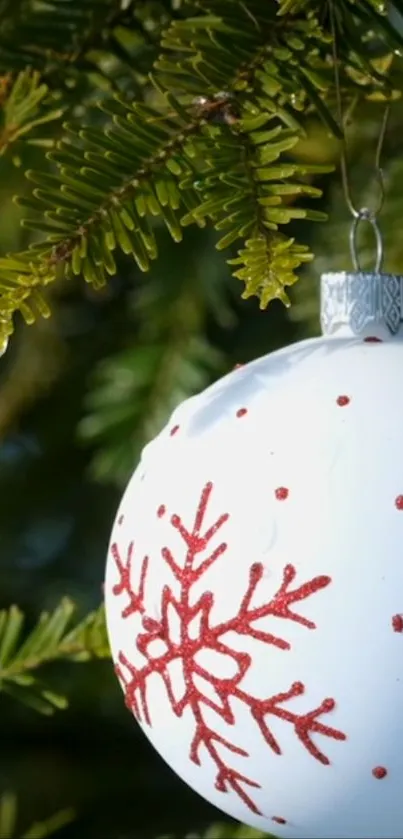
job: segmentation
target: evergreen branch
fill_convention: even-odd
[[[55,108],[55,97],[49,93],[49,87],[42,83],[38,72],[28,70],[24,70],[12,81],[10,73],[0,79],[0,156],[6,152],[10,145],[39,126],[60,119],[63,114],[63,107]],[[31,144],[39,141],[31,138]]]
[[[270,243],[265,235],[258,235],[253,238],[246,240],[245,248],[240,250],[238,257],[229,261],[231,265],[242,266],[233,274],[245,283],[245,290],[241,296],[245,299],[256,295],[260,301],[260,306],[263,310],[272,299],[279,298],[285,305],[290,306],[289,299],[285,292],[285,287],[293,285],[297,278],[294,272],[302,264],[310,261],[313,257],[307,246],[295,244],[294,239],[279,238],[273,238]]]
[[[49,314],[39,288],[61,276],[81,275],[95,287],[101,287],[116,269],[113,252],[117,247],[134,257],[140,269],[146,271],[158,252],[151,217],[160,216],[176,242],[182,238],[181,225],[196,222],[202,227],[209,218],[218,230],[226,230],[218,246],[224,249],[240,238],[249,243],[239,253],[237,275],[246,282],[246,296],[257,292],[263,306],[275,295],[287,303],[285,287],[296,281],[295,269],[309,258],[307,249],[279,233],[279,227],[297,218],[322,219],[323,215],[295,205],[296,197],[304,194],[311,199],[321,194],[305,180],[314,173],[329,171],[329,167],[308,167],[289,161],[292,150],[304,130],[300,119],[315,110],[335,134],[341,135],[329,105],[334,89],[330,35],[325,23],[317,17],[323,3],[310,2],[302,16],[275,6],[256,0],[199,0],[200,14],[174,21],[163,38],[164,56],[157,62],[154,80],[171,111],[158,110],[117,97],[102,106],[113,120],[107,128],[75,130],[67,126],[68,135],[48,157],[57,165],[58,174],[27,173],[37,185],[32,197],[19,202],[31,212],[23,225],[48,234],[48,239],[26,252],[0,260],[1,311],[3,334],[11,333],[13,312],[19,308],[27,321],[32,321],[36,309]],[[341,51],[345,59],[341,82],[348,95],[392,94],[380,68],[379,34],[395,44],[399,40],[378,10],[377,2],[342,0],[338,6],[338,27],[343,36]],[[377,60],[371,58],[375,44]]]
[[[52,59],[68,57],[78,51],[80,41],[86,39],[94,24],[97,0],[82,0],[79,6],[69,0],[64,3],[59,3],[49,0],[38,6],[29,0],[22,0],[14,9],[9,6],[6,14],[2,18],[0,32],[0,69],[17,72],[29,65],[43,72]],[[108,3],[103,0],[99,0],[98,7],[102,4],[106,15]]]
[[[209,154],[210,170],[196,183],[203,199],[200,205],[183,219],[184,224],[193,218],[200,221],[207,217],[212,219],[217,230],[225,232],[216,245],[219,250],[227,247],[240,238],[246,239],[247,247],[240,251],[238,260],[229,260],[229,264],[243,264],[245,268],[235,272],[235,276],[244,281],[246,286],[244,297],[258,295],[262,309],[273,299],[277,297],[288,305],[285,287],[296,282],[295,268],[312,257],[304,246],[293,245],[293,241],[278,232],[279,226],[287,224],[294,219],[326,220],[326,216],[322,213],[297,206],[294,202],[297,196],[320,197],[322,191],[306,183],[292,181],[291,178],[325,173],[333,170],[332,166],[312,166],[293,163],[276,164],[282,153],[294,148],[299,138],[291,129],[283,129],[271,114],[260,111],[254,115],[241,118],[226,139],[226,144],[215,143],[213,137]]]
[[[28,172],[27,176],[38,185],[32,198],[22,198],[17,202],[30,210],[30,216],[22,222],[26,228],[47,231],[48,239],[26,252],[0,259],[0,312],[2,332],[5,337],[12,331],[11,315],[18,307],[28,323],[33,321],[36,308],[45,317],[50,313],[39,289],[59,277],[83,274],[86,281],[99,288],[106,283],[106,274],[113,275],[117,271],[113,253],[116,247],[133,256],[142,271],[148,270],[150,261],[158,256],[155,236],[149,218],[160,214],[174,241],[180,241],[182,237],[178,209],[192,210],[197,203],[192,191],[178,188],[178,175],[188,175],[192,170],[193,148],[183,146],[199,126],[196,121],[185,124],[183,118],[162,120],[159,113],[141,104],[126,104],[121,97],[117,97],[106,107],[113,115],[112,125],[108,129],[69,130],[71,137],[61,141],[48,157],[58,165],[58,176],[45,173]]]
[[[52,65],[63,63],[67,64],[80,57],[92,46],[96,46],[97,40],[96,36],[99,30],[104,31],[106,24],[110,21],[113,26],[121,9],[120,0],[114,0],[111,7],[111,0],[81,0],[80,5],[70,0],[62,2],[55,0],[46,0],[39,7],[31,0],[18,4],[14,14],[10,12],[3,18],[0,33],[0,68],[19,70],[29,64],[42,72],[47,72]]]
[[[0,612],[0,689],[40,712],[48,715],[53,713],[56,708],[65,708],[68,704],[66,698],[48,688],[31,672],[48,663],[63,660],[82,662],[90,659],[108,657],[109,653],[104,617],[103,607],[90,614],[74,627],[69,626],[76,607],[65,597],[52,613],[45,612],[41,614],[37,624],[25,639],[23,638],[24,614],[15,606]]]
[[[274,839],[273,835],[242,824],[231,824],[218,822],[211,825],[207,830],[200,833],[193,833],[188,835],[185,839]],[[183,839],[183,835],[175,834],[171,834],[158,837],[158,839]]]
[[[35,823],[28,829],[24,833],[19,835],[19,839],[43,839],[53,834],[73,821],[75,817],[75,812],[70,808],[60,811],[44,821]],[[0,836],[9,839],[17,838],[17,799],[14,793],[6,792],[0,797]]]
[[[145,444],[159,432],[177,405],[210,384],[215,377],[225,371],[224,358],[204,337],[206,314],[206,302],[202,276],[197,276],[184,265],[181,272],[166,272],[163,285],[153,278],[136,295],[136,314],[142,318],[136,345],[102,361],[96,370],[86,401],[86,414],[79,426],[80,436],[96,445],[91,471],[98,480],[125,483]]]
[[[157,38],[162,25],[166,24],[172,12],[163,1],[151,4],[146,0],[130,0],[124,3],[120,0],[70,0],[44,0],[40,5],[34,0],[19,0],[1,16],[0,35],[0,71],[17,73],[28,65],[40,72],[49,85],[63,89],[65,93],[68,89],[67,80],[93,71],[102,72],[96,57],[101,53],[107,54],[128,65],[131,58],[119,36],[119,31],[123,29],[131,41],[135,34],[137,43],[141,40],[150,45],[149,31],[143,24],[144,10],[146,10],[148,22],[152,22]]]
[[[209,344],[200,337],[188,335],[176,335],[172,332],[170,343],[146,344],[121,353],[104,361],[96,371],[93,386],[86,400],[86,415],[79,425],[80,436],[98,447],[92,463],[92,474],[99,481],[115,482],[124,485],[130,475],[133,463],[137,461],[145,444],[160,431],[177,405],[211,383],[213,378],[212,371],[221,373],[223,369],[221,357]]]

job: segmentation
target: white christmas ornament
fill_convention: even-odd
[[[178,775],[206,799],[240,821],[277,836],[304,839],[397,839],[403,835],[403,386],[402,276],[357,273],[325,275],[322,279],[322,337],[298,343],[239,368],[199,395],[181,405],[160,435],[148,445],[123,497],[111,538],[105,588],[108,630],[116,670],[128,705],[152,744]]]

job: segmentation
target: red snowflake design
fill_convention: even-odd
[[[126,704],[136,717],[148,725],[152,725],[147,695],[147,683],[150,675],[158,673],[163,681],[173,713],[180,718],[186,709],[191,710],[196,725],[190,748],[190,760],[200,766],[202,746],[207,751],[216,768],[215,788],[223,793],[232,789],[252,812],[263,815],[243,787],[261,788],[257,782],[232,768],[221,755],[218,746],[224,746],[229,752],[246,757],[250,756],[246,751],[218,734],[204,719],[203,706],[210,708],[230,726],[236,722],[230,699],[238,699],[247,706],[266,743],[275,754],[281,755],[281,748],[269,725],[270,716],[291,724],[300,742],[310,755],[322,764],[329,764],[329,759],[312,740],[312,734],[345,741],[346,734],[321,722],[319,718],[335,709],[335,699],[325,698],[319,706],[308,712],[298,713],[285,707],[286,703],[305,693],[305,686],[298,680],[286,690],[264,699],[255,698],[242,688],[242,682],[252,663],[251,655],[232,649],[223,637],[232,631],[285,651],[290,649],[290,643],[282,637],[256,628],[253,624],[259,619],[269,616],[291,621],[309,629],[316,629],[316,623],[293,611],[292,606],[331,584],[330,576],[319,576],[293,588],[297,572],[292,564],[284,566],[282,582],[272,599],[260,606],[253,606],[252,601],[264,574],[264,567],[259,561],[250,566],[248,584],[237,614],[228,620],[214,625],[211,614],[214,603],[214,594],[205,590],[193,605],[190,601],[193,586],[226,552],[227,544],[222,542],[196,566],[197,556],[205,551],[229,518],[228,514],[221,515],[215,523],[202,532],[213,485],[208,482],[202,490],[192,530],[187,529],[177,514],[171,515],[170,524],[180,535],[186,547],[185,561],[181,568],[168,547],[162,547],[161,555],[181,589],[178,599],[166,584],[161,596],[161,619],[157,620],[146,615],[145,594],[149,557],[143,557],[137,593],[132,586],[132,566],[135,544],[130,542],[125,563],[122,559],[117,543],[111,549],[120,579],[113,589],[114,596],[126,595],[129,599],[121,614],[124,619],[136,613],[141,614],[143,630],[136,638],[137,648],[144,658],[144,665],[138,668],[133,665],[122,651],[118,655],[117,674],[124,688]],[[209,672],[197,660],[197,652],[210,650],[230,658],[237,670],[233,678],[219,678]],[[175,696],[168,667],[172,661],[182,660],[185,689],[183,697],[179,701]],[[168,610],[175,609],[180,625],[180,641],[171,640]],[[217,702],[202,693],[195,682],[195,677],[201,677],[214,689]],[[157,639],[163,639],[166,651],[155,657],[151,656],[150,645]],[[200,620],[198,638],[192,638],[190,626],[195,617]]]

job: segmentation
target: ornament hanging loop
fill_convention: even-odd
[[[360,265],[357,250],[357,234],[360,223],[365,222],[369,223],[372,227],[374,232],[376,244],[376,259],[374,271],[377,275],[382,271],[383,255],[383,245],[381,233],[377,222],[376,213],[367,207],[364,207],[355,213],[350,232],[350,251],[353,264],[355,271],[362,273],[363,268]]]
[[[372,222],[368,215],[369,213],[374,221],[383,208],[385,197],[385,189],[384,174],[381,164],[381,157],[390,111],[390,103],[386,104],[376,150],[374,166],[374,175],[378,189],[378,199],[375,205],[372,209],[366,207],[362,208],[357,208],[354,204],[351,193],[348,170],[346,148],[346,144],[343,127],[341,96],[337,63],[335,63],[336,86],[340,127],[343,131],[343,141],[341,157],[341,169],[343,189],[345,200],[349,210],[354,219],[359,221],[364,219]],[[334,61],[337,62],[337,56]]]
[[[341,153],[340,157],[342,184],[345,200],[352,217],[352,223],[349,236],[351,256],[354,268],[352,272],[341,271],[321,274],[321,323],[323,335],[342,337],[359,336],[370,341],[384,341],[399,334],[399,339],[403,339],[403,275],[388,274],[382,273],[383,254],[383,242],[377,219],[383,207],[385,196],[384,174],[381,165],[381,157],[391,105],[386,101],[385,108],[375,154],[373,178],[378,191],[371,206],[356,206],[353,201],[349,177],[347,148],[340,78],[340,66],[337,48],[336,13],[336,0],[327,0],[328,5],[331,34],[339,135],[341,142]],[[357,240],[359,228],[362,223],[370,224],[375,238],[375,265],[371,272],[363,270],[360,263]]]
[[[377,223],[377,218],[383,207],[385,196],[384,174],[381,165],[381,157],[390,110],[390,103],[386,102],[382,123],[376,149],[374,165],[374,174],[378,189],[378,197],[374,208],[365,207],[357,208],[352,198],[348,169],[346,141],[344,125],[339,66],[339,59],[337,51],[337,38],[335,16],[334,0],[328,0],[331,32],[337,108],[339,125],[342,139],[341,160],[340,159],[343,190],[347,206],[353,218],[353,222],[350,232],[350,249],[354,269],[358,272],[362,272],[357,253],[357,235],[359,224],[365,221],[372,226],[376,241],[376,255],[375,272],[380,273],[383,260],[383,244],[380,230]]]

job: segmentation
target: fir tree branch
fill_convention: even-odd
[[[0,79],[0,156],[4,154],[12,144],[38,127],[50,122],[60,119],[64,111],[63,107],[54,107],[58,103],[54,96],[50,94],[48,86],[42,83],[38,72],[26,70],[18,74],[14,81],[9,73]],[[31,143],[39,142],[44,143],[40,140],[30,139]]]
[[[106,130],[70,130],[70,136],[58,144],[57,150],[48,155],[59,167],[59,176],[28,171],[27,176],[38,185],[32,199],[21,198],[18,203],[31,210],[30,217],[22,224],[31,229],[48,230],[48,240],[23,253],[0,259],[0,338],[12,332],[11,314],[18,307],[27,321],[33,322],[36,308],[46,318],[50,311],[39,289],[61,276],[71,277],[82,273],[86,281],[98,288],[106,283],[106,275],[115,273],[116,267],[113,252],[118,245],[126,254],[132,254],[141,270],[147,270],[151,260],[158,256],[155,235],[150,223],[150,216],[161,215],[173,239],[178,242],[182,237],[178,209],[189,210],[198,205],[193,190],[178,189],[177,176],[191,172],[194,152],[189,140],[198,131],[199,123],[195,118],[186,124],[183,115],[163,120],[158,112],[138,103],[131,105],[118,97],[102,107],[113,115],[112,125]],[[185,142],[189,142],[185,157],[178,159]]]
[[[81,662],[91,659],[108,657],[109,653],[103,607],[92,613],[71,629],[71,620],[76,608],[72,602],[65,597],[53,613],[42,612],[37,624],[27,637],[23,638],[24,622],[24,614],[15,606],[0,612],[0,689],[40,712],[48,715],[53,713],[56,708],[65,708],[68,704],[66,698],[54,692],[41,682],[33,672],[45,664],[62,660]]]
[[[200,833],[193,833],[188,835],[185,839],[274,839],[273,835],[242,824],[236,824],[232,825],[227,823],[220,823],[218,822],[211,825],[207,830]],[[183,839],[183,835],[179,836],[178,834],[173,835],[169,835],[159,836],[158,839]]]
[[[159,432],[176,406],[210,384],[215,377],[225,372],[223,356],[205,338],[206,319],[211,310],[202,270],[184,263],[181,272],[166,270],[163,285],[158,275],[150,278],[136,293],[136,315],[140,317],[140,327],[137,333],[135,345],[103,360],[95,371],[85,403],[86,414],[79,427],[80,436],[96,446],[92,464],[92,474],[99,480],[125,484],[145,444]],[[166,248],[166,259],[171,260]]]
[[[143,24],[144,17],[154,25],[157,36],[161,27],[171,16],[170,4],[162,1],[150,4],[149,0],[131,0],[125,3],[120,0],[82,0],[78,3],[74,0],[47,0],[39,5],[35,0],[23,0],[9,6],[1,17],[0,34],[0,70],[16,73],[29,65],[41,73],[42,77],[52,88],[59,87],[67,91],[66,80],[93,71],[102,72],[95,58],[98,53],[108,54],[127,64],[130,60],[130,54],[126,52],[116,33],[121,29],[150,45],[149,31]]]
[[[18,839],[43,839],[53,834],[73,821],[75,817],[75,813],[73,809],[69,808],[58,812],[43,822],[36,822],[22,834],[19,834]],[[6,839],[17,839],[17,820],[18,814],[17,799],[14,793],[6,792],[0,797],[0,836]]]
[[[59,277],[83,274],[86,281],[99,288],[116,269],[113,252],[116,247],[133,256],[142,271],[158,253],[151,217],[160,215],[176,242],[181,239],[181,224],[211,220],[217,229],[226,231],[218,246],[227,247],[240,238],[246,242],[235,263],[241,266],[235,274],[246,283],[246,296],[257,293],[263,306],[275,295],[287,303],[285,288],[296,280],[295,269],[310,257],[307,249],[280,233],[279,228],[294,218],[322,218],[321,214],[294,204],[297,195],[319,196],[305,179],[329,168],[301,166],[289,157],[303,129],[303,118],[315,110],[336,134],[340,132],[329,106],[334,90],[331,43],[326,21],[318,18],[324,4],[310,1],[300,16],[301,6],[279,7],[253,0],[238,2],[231,0],[199,1],[200,14],[173,22],[161,42],[165,52],[156,65],[155,82],[171,111],[155,109],[117,97],[102,106],[113,119],[107,129],[68,129],[70,135],[49,156],[59,169],[56,175],[28,173],[37,186],[31,199],[20,200],[31,212],[24,226],[50,235],[26,253],[0,260],[0,283],[3,333],[12,331],[12,314],[18,307],[29,322],[37,310],[49,314],[39,288]],[[337,26],[343,37],[340,56],[343,60],[342,85],[348,94],[356,96],[391,95],[390,87],[379,67],[379,58],[402,40],[378,11],[378,3],[342,0],[338,6]],[[380,52],[380,36],[388,43]],[[378,62],[371,59],[374,43]]]

